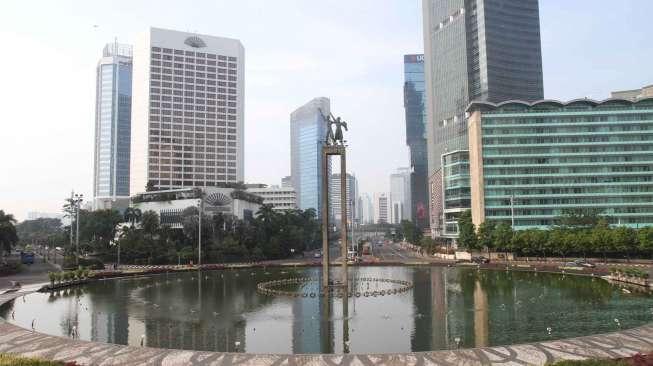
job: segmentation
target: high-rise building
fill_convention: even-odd
[[[341,175],[339,173],[335,174],[331,174],[329,183],[331,216],[335,224],[339,225],[341,218],[341,194],[340,179]],[[347,204],[347,220],[350,225],[354,219],[359,219],[356,212],[358,193],[358,183],[356,178],[354,175],[347,173],[346,176]]]
[[[389,223],[389,198],[386,193],[374,193],[374,213],[375,223],[380,224]]]
[[[320,217],[322,211],[321,205],[322,189],[322,165],[321,148],[326,136],[327,128],[322,115],[330,114],[330,102],[328,98],[320,97],[312,100],[293,112],[290,117],[291,171],[292,185],[296,192],[298,207],[303,210],[310,208],[315,209]]]
[[[514,100],[535,101],[543,98],[543,83],[538,0],[423,0],[423,7],[425,55],[424,62],[427,100],[426,104],[427,118],[426,130],[429,178],[440,168],[443,153],[468,150],[467,125],[465,118],[465,109],[472,100],[495,102]],[[432,224],[441,226],[445,220],[442,212],[433,212],[439,217],[431,218]]]
[[[292,187],[292,177],[290,176],[286,176],[282,178],[281,182],[281,186],[286,188],[291,187]]]
[[[139,38],[134,48],[134,64],[132,121],[131,194],[142,192],[148,184],[159,190],[193,187],[207,187],[244,180],[244,48],[239,40],[155,28],[151,28]]]
[[[428,185],[427,181],[428,169],[426,131],[426,116],[425,105],[426,99],[424,77],[424,54],[419,54],[404,55],[404,99],[406,130],[406,142],[410,151],[410,164],[412,171],[410,178],[410,187],[411,197],[408,203],[412,219],[419,227],[424,228],[429,226],[428,217]]]
[[[469,154],[472,219],[476,226],[487,220],[511,223],[514,229],[548,228],[555,224],[556,217],[562,216],[565,210],[589,210],[606,217],[610,224],[628,226],[634,228],[653,225],[653,129],[653,96],[633,100],[613,98],[600,102],[583,98],[565,102],[549,100],[532,103],[515,101],[501,103],[473,102],[469,107]]]
[[[390,223],[398,224],[403,220],[411,221],[411,211],[410,207],[411,197],[411,186],[410,182],[411,178],[411,168],[398,168],[396,173],[390,174]]]
[[[110,43],[105,46],[100,60],[97,65],[96,78],[95,142],[94,151],[94,203],[99,200],[114,201],[120,197],[130,197],[130,163],[132,88],[132,46],[116,43]]]
[[[640,89],[626,90],[618,91],[614,91],[611,93],[611,97],[614,98],[633,100],[641,99],[642,98],[653,97],[653,85],[648,85]]]
[[[358,206],[360,214],[360,222],[363,224],[372,224],[375,222],[374,213],[374,205],[372,199],[369,194],[364,193],[359,196],[359,202]]]
[[[281,187],[274,185],[270,186],[264,185],[258,185],[247,189],[247,192],[251,193],[263,198],[263,204],[272,206],[275,211],[284,211],[297,209],[296,200],[296,195],[295,190],[291,187]]]

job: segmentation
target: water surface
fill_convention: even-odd
[[[416,287],[405,293],[391,296],[350,298],[346,304],[343,299],[270,297],[257,293],[256,286],[259,282],[300,276],[319,277],[320,268],[282,269],[278,268],[230,270],[171,274],[148,277],[98,281],[87,285],[55,292],[31,294],[0,307],[0,315],[17,325],[30,329],[34,319],[36,331],[69,337],[76,328],[80,339],[121,344],[140,345],[169,348],[256,353],[379,353],[418,351],[512,344],[609,332],[645,324],[653,320],[653,298],[646,294],[622,292],[620,288],[602,280],[584,277],[440,267],[350,267],[350,278],[363,277],[387,278],[411,281]],[[368,282],[355,282],[360,291],[368,290]],[[315,290],[312,284],[306,286],[305,291]],[[371,284],[370,291],[383,285]]]

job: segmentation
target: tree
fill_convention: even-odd
[[[509,251],[512,249],[512,242],[513,232],[512,228],[509,223],[504,222],[500,222],[495,228],[493,232],[493,240],[498,250]]]
[[[0,210],[0,246],[5,253],[10,253],[12,248],[18,241],[18,237],[15,225],[14,225],[17,221],[12,214],[7,214],[2,210]]]
[[[151,210],[147,210],[142,215],[141,222],[141,226],[145,234],[147,234],[151,238],[156,234],[159,229],[159,215],[155,212]]]
[[[401,231],[403,235],[404,239],[410,243],[417,245],[422,237],[422,233],[420,229],[416,224],[411,221],[405,220],[401,220]]]
[[[638,234],[639,249],[643,251],[649,252],[653,255],[653,227],[646,227],[639,229]]]
[[[124,216],[125,221],[130,222],[132,227],[134,226],[136,222],[139,222],[142,216],[142,213],[140,209],[136,208],[128,207],[130,208],[125,209]]]
[[[489,254],[491,249],[494,248],[493,236],[493,232],[495,228],[495,225],[493,221],[487,221],[487,220],[480,224],[477,231],[478,243],[480,247],[485,248],[489,256]]]
[[[607,253],[613,249],[612,242],[613,244],[612,236],[612,232],[606,219],[602,218],[598,222],[594,228],[591,235],[591,241],[595,249],[602,253],[604,258],[604,262],[608,263],[607,262]]]
[[[561,215],[555,218],[554,221],[555,225],[565,228],[577,229],[578,228],[591,228],[596,226],[603,217],[601,216],[602,210],[595,208],[566,208],[562,210]]]
[[[62,230],[62,224],[60,219],[56,218],[39,218],[34,220],[25,220],[15,226],[20,242],[24,244],[46,244],[52,238],[58,234],[60,234]]]
[[[145,190],[147,192],[152,192],[157,190],[156,186],[153,180],[149,180],[146,185]]]
[[[625,253],[629,261],[630,260],[630,256],[637,248],[637,233],[632,229],[625,226],[620,226],[613,230],[613,238],[614,242],[613,244],[616,250],[619,252]]]
[[[474,225],[472,221],[471,210],[466,210],[459,215],[458,222],[459,234],[458,241],[461,247],[465,248],[470,252],[478,247],[478,243]]]

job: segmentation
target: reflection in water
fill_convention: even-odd
[[[439,267],[361,267],[351,269],[350,278],[356,287],[356,277],[378,277],[412,281],[415,285],[413,290],[400,295],[343,299],[335,297],[293,298],[263,296],[256,292],[256,284],[263,281],[301,276],[319,277],[320,268],[290,269],[250,269],[184,273],[140,278],[100,281],[81,287],[67,289],[47,294],[33,294],[2,306],[0,315],[11,318],[11,312],[15,310],[15,323],[29,329],[36,316],[36,331],[69,337],[75,328],[80,339],[114,343],[169,348],[262,353],[346,353],[399,352],[508,344],[615,331],[618,326],[613,319],[618,318],[622,329],[651,322],[653,300],[645,294],[624,294],[616,287],[598,279],[554,275]],[[380,284],[367,282],[362,289],[372,291]]]

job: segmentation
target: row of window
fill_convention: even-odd
[[[227,68],[234,69],[238,66],[235,64],[231,64],[228,66],[226,62],[221,61],[216,63],[212,62],[209,66],[205,66],[201,63],[196,64],[192,63],[184,63],[184,59],[176,60],[178,62],[166,61],[160,61],[160,59],[152,59],[151,62],[151,67],[159,67],[179,69],[214,72],[218,71],[222,72],[226,72]]]
[[[213,102],[208,104],[208,106],[203,105],[199,104],[174,104],[166,102],[150,101],[150,108],[156,108],[171,109],[189,111],[204,111],[213,112],[226,113],[226,108],[218,108],[214,106],[220,104]],[[235,115],[235,109],[230,109]],[[235,100],[235,96],[234,99],[229,100]],[[224,101],[222,104],[224,105]]]
[[[198,126],[194,126],[194,130],[199,132],[183,132],[180,130],[182,126],[175,125],[175,130],[166,130],[150,129],[150,135],[153,136],[159,135],[164,136],[170,136],[192,138],[206,138],[213,139],[217,136],[212,132],[226,133],[232,134],[236,134],[236,129],[230,128],[229,129],[223,128],[208,127]],[[193,131],[193,125],[184,125],[184,130]],[[210,133],[205,134],[201,132],[205,131]],[[223,136],[225,135],[218,135],[218,137]]]
[[[204,119],[204,118],[211,119],[233,120],[233,121],[237,120],[235,115],[230,115],[210,113],[205,113],[202,111],[190,111],[174,110],[166,109],[150,108],[150,114],[153,115],[174,116],[179,117],[192,117]],[[234,105],[235,108],[235,102]]]
[[[235,58],[233,58],[234,60],[226,63],[224,62],[218,62],[213,59],[209,59],[190,57],[175,56],[153,52],[151,54],[151,58],[153,61],[160,60],[179,63],[187,63],[203,65],[207,65],[216,66],[216,65],[225,66],[231,68],[236,68],[237,66]]]
[[[236,61],[236,57],[220,55],[210,53],[190,51],[186,51],[178,49],[173,49],[169,48],[152,46],[151,49],[152,52],[161,52],[166,54],[170,54],[190,56],[201,57],[205,57],[209,59],[216,59],[223,60]]]
[[[207,181],[200,180],[196,181],[190,180],[158,180],[160,181],[152,180],[154,185],[160,189],[172,189],[184,186],[188,187],[215,186],[219,183],[234,182],[237,180],[235,175],[217,175],[215,181],[211,180],[205,180]]]
[[[155,150],[162,150],[185,151],[204,151],[199,149],[205,147],[201,145],[199,146],[184,145],[186,146],[181,145],[153,144],[149,144],[150,151]],[[234,147],[236,146],[236,142],[228,142],[226,145]],[[236,149],[229,148],[227,152],[236,154]]]

